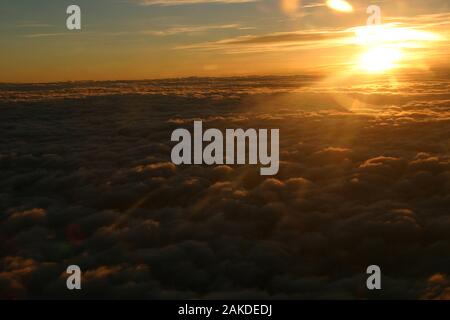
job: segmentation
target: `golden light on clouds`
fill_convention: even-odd
[[[326,3],[328,7],[334,10],[341,12],[352,12],[353,10],[353,6],[348,2],[344,0],[327,0],[327,2]]]
[[[368,45],[384,43],[390,43],[397,44],[404,47],[409,46],[422,46],[427,42],[438,41],[442,38],[437,34],[427,31],[423,31],[416,28],[397,27],[396,25],[390,25],[387,24],[383,25],[365,26],[354,28],[357,44]]]

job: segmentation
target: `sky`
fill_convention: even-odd
[[[450,20],[450,4],[448,0],[401,0],[397,1],[335,0],[331,4],[318,0],[103,0],[87,1],[83,0],[59,1],[4,0],[0,4],[0,37],[2,44],[0,55],[0,82],[43,82],[91,80],[144,79],[195,76],[227,76],[257,74],[290,74],[306,72],[340,72],[344,70],[376,72],[399,67],[426,70],[448,66],[448,24]],[[381,32],[381,44],[376,47],[359,38],[368,17],[366,10],[371,3],[381,7],[382,22],[385,27]],[[66,27],[66,8],[72,4],[80,5],[82,14],[82,31],[69,31]],[[373,59],[382,56],[382,60],[371,66]],[[349,5],[351,10],[338,10]]]

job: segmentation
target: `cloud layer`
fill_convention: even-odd
[[[450,97],[448,75],[426,78],[422,76],[385,80],[341,79],[337,81],[310,76],[296,77],[258,77],[215,79],[189,79],[131,82],[96,82],[38,85],[1,85],[0,162],[0,297],[5,298],[429,298],[449,298],[450,193],[449,108]],[[257,166],[174,166],[170,161],[171,131],[180,127],[191,129],[194,119],[202,119],[206,128],[280,128],[280,173],[274,178],[261,177]],[[65,269],[72,264],[78,264],[84,272],[82,292],[69,292],[65,287]],[[372,264],[379,264],[383,273],[383,291],[372,293],[365,288],[365,269]]]

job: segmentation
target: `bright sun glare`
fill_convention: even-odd
[[[405,51],[412,48],[421,48],[425,46],[427,42],[436,41],[440,38],[435,34],[415,29],[397,27],[394,25],[378,25],[376,26],[367,26],[354,28],[356,44],[364,48],[362,55],[358,59],[356,67],[362,71],[370,73],[382,73],[387,72],[401,65],[407,65],[409,59],[417,57],[410,53],[406,56]]]
[[[370,73],[382,73],[390,70],[396,67],[398,62],[400,61],[403,55],[402,51],[398,48],[382,47],[375,47],[367,50],[360,58],[359,68]]]

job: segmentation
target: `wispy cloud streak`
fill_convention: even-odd
[[[225,24],[223,25],[208,25],[186,26],[177,26],[168,28],[164,30],[153,30],[143,31],[142,34],[146,34],[158,36],[167,36],[181,34],[198,33],[209,32],[207,31],[218,30],[233,29],[242,30],[253,29],[249,27],[244,27],[239,24]]]

